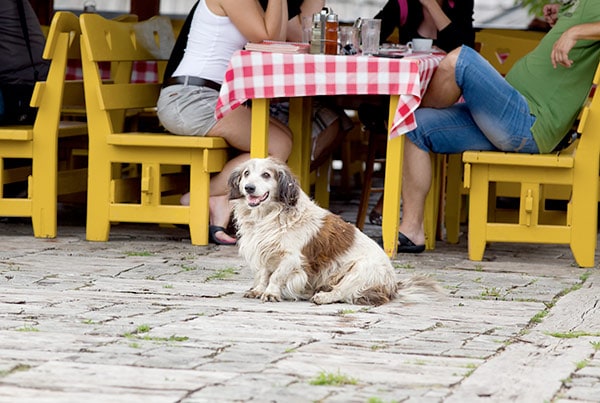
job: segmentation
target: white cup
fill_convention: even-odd
[[[432,50],[433,41],[432,39],[422,38],[414,38],[414,39],[406,44],[408,48],[410,51],[419,52],[431,52]]]

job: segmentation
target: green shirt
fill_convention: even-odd
[[[569,58],[575,63],[569,68],[558,65],[555,69],[552,65],[550,56],[554,42],[569,28],[576,25],[600,21],[600,0],[573,0],[561,7],[560,16],[556,24],[544,37],[535,49],[516,63],[506,76],[507,81],[527,99],[531,113],[537,117],[532,129],[532,133],[541,154],[551,152],[570,130],[589,94],[593,77],[599,62],[600,54],[600,40],[579,40],[569,53]]]

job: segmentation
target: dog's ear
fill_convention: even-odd
[[[300,188],[299,184],[294,176],[289,169],[288,167],[278,169],[278,180],[279,200],[283,203],[288,206],[295,206],[298,200],[299,196]]]
[[[232,171],[229,177],[228,181],[229,193],[229,200],[233,200],[238,199],[243,197],[243,195],[240,191],[239,186],[241,178],[241,168],[237,168]]]

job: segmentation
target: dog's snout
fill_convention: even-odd
[[[247,184],[244,186],[244,190],[245,190],[247,194],[253,194],[256,190],[256,186],[252,184]]]

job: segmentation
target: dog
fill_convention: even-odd
[[[327,304],[337,302],[367,305],[381,305],[394,299],[423,291],[432,291],[438,289],[433,281],[425,277],[415,277],[405,282],[398,282],[389,258],[378,244],[354,226],[331,212],[318,206],[303,192],[296,178],[285,163],[270,157],[265,159],[250,159],[232,171],[228,181],[230,200],[237,232],[239,252],[254,272],[254,285],[244,296],[250,298],[259,298],[263,301],[300,300],[309,300],[316,304]]]

